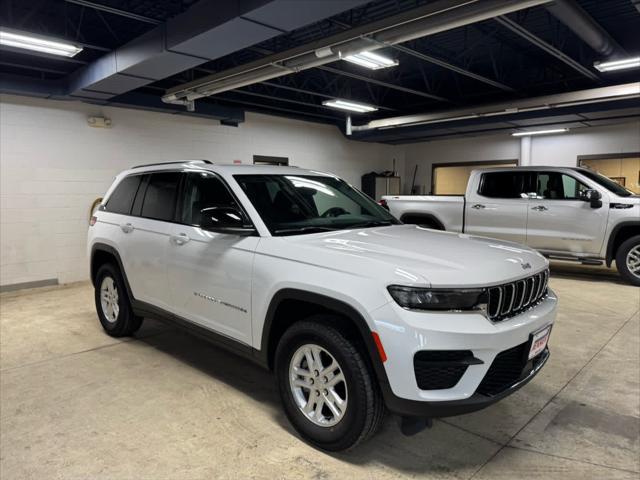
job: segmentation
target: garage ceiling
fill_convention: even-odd
[[[74,58],[33,55],[2,47],[0,91],[57,98],[75,97],[90,102],[155,109],[216,118],[232,125],[243,121],[244,110],[332,124],[345,129],[345,114],[322,105],[329,98],[350,99],[380,107],[376,112],[353,116],[354,126],[389,117],[438,112],[634,82],[639,78],[638,70],[600,73],[592,65],[610,56],[640,54],[640,13],[632,0],[581,0],[574,2],[601,31],[614,53],[599,53],[553,12],[553,4],[540,5],[385,48],[379,51],[400,61],[397,67],[373,71],[340,61],[246,86],[197,100],[194,113],[187,112],[184,107],[162,103],[161,97],[172,88],[282,52],[406,12],[445,4],[447,0],[347,0],[339,2],[300,0],[241,0],[224,2],[185,0],[44,0],[29,2],[5,0],[0,11],[1,26],[58,37],[84,45],[84,50]],[[438,124],[353,132],[354,139],[392,143],[405,143],[460,134],[475,134],[559,124],[574,127],[606,124],[640,116],[638,97],[546,112],[519,113],[503,118],[476,118]]]

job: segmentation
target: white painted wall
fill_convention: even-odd
[[[640,152],[640,121],[634,121],[603,127],[579,128],[564,134],[531,137],[530,165],[576,166],[578,155]],[[434,141],[407,145],[405,152],[405,193],[408,193],[415,165],[419,165],[416,183],[429,189],[431,184],[431,167],[432,163],[467,162],[493,160],[522,159],[521,140],[504,133],[496,135]]]
[[[362,173],[391,169],[393,157],[398,158],[398,169],[403,170],[403,147],[347,141],[335,127],[247,113],[246,122],[236,128],[221,126],[209,120],[151,112],[96,106],[75,102],[64,102],[0,95],[0,286],[56,278],[62,283],[86,279],[88,270],[85,250],[88,211],[93,200],[104,193],[116,173],[133,165],[189,158],[202,158],[226,164],[238,158],[244,163],[251,163],[253,154],[289,157],[292,165],[335,172],[358,187]],[[89,128],[86,121],[87,116],[105,115],[113,121],[112,129]]]

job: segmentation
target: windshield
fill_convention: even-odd
[[[273,235],[293,235],[354,228],[363,228],[396,224],[400,223],[382,207],[338,178],[318,175],[234,175],[235,178]]]
[[[596,182],[611,192],[617,195],[622,197],[626,197],[634,195],[634,193],[628,190],[621,185],[614,181],[598,173],[584,168],[579,168],[581,169],[576,169],[579,173]]]

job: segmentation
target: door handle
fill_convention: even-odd
[[[530,209],[537,211],[546,211],[549,209],[545,206],[541,205],[533,207]]]
[[[127,224],[121,224],[120,226],[121,230],[125,233],[129,233],[133,231],[134,230],[134,226],[130,223],[125,223]]]
[[[190,237],[183,233],[181,233],[177,235],[172,235],[170,236],[170,240],[174,243],[179,246],[184,244],[190,241]]]
[[[481,204],[476,204],[471,207],[474,209],[482,209],[486,208],[485,205]]]

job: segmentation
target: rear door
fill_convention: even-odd
[[[185,174],[180,203],[178,221],[171,229],[171,235],[165,240],[166,250],[166,260],[171,298],[171,311],[193,322],[244,343],[251,345],[251,295],[254,254],[260,237],[217,233],[201,228],[202,211],[213,207],[240,206],[222,179],[212,172],[191,172]]]
[[[178,187],[182,173],[175,171],[164,171],[146,175],[138,191],[128,224],[126,259],[123,259],[127,276],[135,298],[167,310],[169,303],[169,294],[167,282],[165,256],[172,225],[175,216]]]
[[[528,204],[527,190],[530,182],[530,173],[522,170],[480,172],[480,179],[477,187],[469,193],[465,208],[465,233],[508,240],[520,243],[524,243],[526,239]]]
[[[603,205],[599,208],[591,208],[590,203],[581,199],[581,193],[590,188],[571,174],[555,171],[541,171],[536,173],[536,198],[530,199],[530,206],[528,215],[526,243],[537,250],[592,254],[598,254],[602,246],[609,208],[607,199],[603,198]]]

